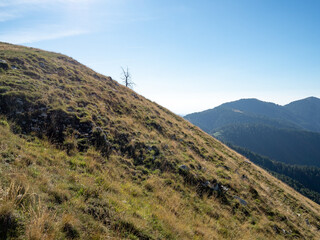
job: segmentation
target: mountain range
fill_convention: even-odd
[[[264,102],[257,99],[243,99],[236,101],[223,104],[215,108],[200,112],[186,115],[185,118],[209,133],[212,133],[218,129],[227,125],[244,123],[265,124],[280,128],[288,128],[318,132],[320,132],[320,99],[313,97],[307,98],[293,102],[287,105],[283,106],[268,102]]]
[[[198,113],[188,114],[185,118],[209,133],[227,144],[259,165],[275,174],[283,180],[293,187],[292,181],[297,181],[294,188],[298,190],[319,203],[319,197],[314,197],[320,193],[315,183],[319,181],[320,163],[320,135],[319,131],[320,117],[320,99],[314,97],[310,97],[305,99],[299,100],[283,106],[277,105],[273,103],[265,102],[255,99],[242,99],[238,101],[223,104],[215,108]],[[311,167],[312,171],[307,170]]]
[[[223,104],[215,108],[198,113],[186,115],[185,118],[205,131],[223,141],[228,142],[234,145],[246,148],[252,151],[278,161],[291,164],[307,165],[320,167],[320,99],[314,97],[310,97],[302,100],[296,101],[284,106],[277,105],[273,103],[264,102],[256,99],[244,99],[237,101]]]

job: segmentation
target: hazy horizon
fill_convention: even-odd
[[[192,1],[166,0],[162,1],[132,0],[64,0],[5,0],[0,2],[0,41],[8,42],[62,53],[70,56],[100,73],[110,76],[120,82],[121,66],[128,66],[136,86],[134,90],[146,97],[181,115],[213,108],[223,103],[245,98],[255,98],[281,105],[311,96],[320,97],[320,45],[320,30],[317,26],[320,21],[320,1],[258,1],[248,0],[240,1]]]

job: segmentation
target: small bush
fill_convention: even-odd
[[[3,119],[0,119],[0,126],[2,126],[6,128],[9,128],[9,125],[7,121]]]
[[[80,236],[79,232],[75,226],[76,225],[75,220],[72,215],[67,214],[67,215],[64,216],[62,220],[62,230],[65,234],[68,239],[75,239],[80,237]]]
[[[63,228],[63,232],[67,233],[66,234],[66,237],[70,239],[74,239],[79,238],[79,233],[77,229],[70,223],[66,222],[65,224],[64,222]]]
[[[20,228],[22,228],[19,218],[19,216],[14,210],[14,205],[12,202],[8,202],[0,207],[0,240],[4,240],[9,238],[12,237],[16,237],[18,234]]]
[[[148,192],[153,192],[154,191],[154,187],[151,183],[147,183],[146,182],[145,187]]]
[[[52,196],[54,202],[58,204],[62,204],[63,202],[68,201],[68,200],[70,197],[69,193],[65,190],[56,188],[56,189],[53,190],[48,193]]]
[[[20,126],[17,124],[13,124],[12,129],[13,133],[17,134],[21,134],[22,133],[22,129],[21,126]]]
[[[124,234],[122,235],[129,237],[129,239],[135,239],[148,240],[152,238],[146,234],[143,230],[139,229],[132,223],[128,221],[120,219],[116,224],[115,222],[115,227],[114,225],[115,230],[120,232]]]
[[[68,155],[71,156],[75,155],[76,152],[78,147],[76,139],[75,139],[71,137],[67,137],[64,142],[63,144],[63,148],[66,149]]]

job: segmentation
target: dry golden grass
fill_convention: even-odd
[[[108,132],[107,137],[112,146],[112,150],[109,156],[104,156],[91,144],[85,152],[78,152],[76,148],[79,143],[74,133],[67,135],[62,145],[51,144],[45,135],[42,139],[35,137],[35,133],[16,135],[10,130],[9,124],[13,130],[16,123],[0,124],[0,218],[5,215],[5,220],[15,217],[17,225],[5,233],[13,238],[28,239],[205,239],[320,239],[320,209],[318,205],[302,196],[261,169],[183,119],[106,77],[95,73],[81,64],[74,64],[72,59],[60,55],[12,45],[0,44],[0,58],[10,58],[14,57],[24,59],[24,67],[40,76],[41,80],[28,77],[21,71],[10,71],[4,75],[0,75],[0,87],[10,87],[31,96],[38,94],[36,99],[51,109],[59,108],[69,114],[68,109],[77,109],[74,113],[83,121],[89,121]],[[216,181],[228,188],[220,194],[198,193],[204,180]],[[40,69],[35,65],[43,57],[49,69]],[[242,205],[235,196],[247,201],[247,205]],[[181,171],[183,164],[189,169],[185,172]],[[126,139],[123,142],[119,141],[120,136]],[[74,148],[65,148],[73,144]],[[76,81],[71,77],[78,77]]]
[[[56,227],[55,218],[46,208],[46,206],[43,206],[40,199],[34,198],[34,201],[27,211],[29,216],[30,220],[27,227],[26,228],[26,232],[25,234],[27,239],[34,240],[50,240],[57,239]]]

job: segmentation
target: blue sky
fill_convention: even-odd
[[[136,85],[135,90],[149,99],[158,103],[179,114],[184,114],[211,108],[228,101],[252,97],[281,104],[285,104],[297,99],[312,96],[320,97],[320,1],[302,0],[171,0],[0,0],[0,41],[14,43],[62,53],[70,56],[99,72],[120,81],[121,66],[128,66]]]

